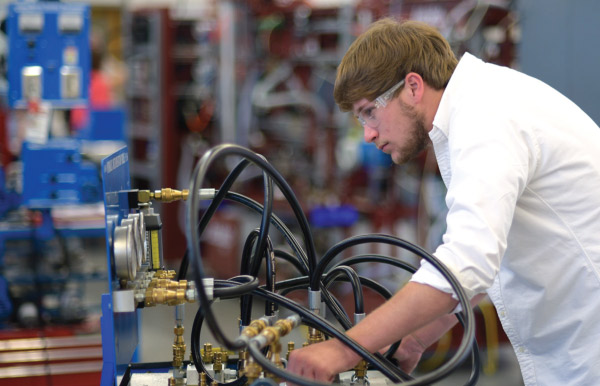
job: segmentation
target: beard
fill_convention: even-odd
[[[426,149],[430,142],[430,139],[425,126],[425,119],[423,114],[416,112],[413,107],[400,101],[400,106],[402,111],[410,120],[410,125],[407,139],[396,154],[392,158],[393,162],[397,164],[403,164],[417,157],[422,151]]]

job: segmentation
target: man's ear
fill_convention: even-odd
[[[411,72],[406,75],[405,80],[405,84],[409,92],[409,98],[411,98],[414,104],[420,102],[423,97],[425,85],[423,78],[418,74],[414,72]]]

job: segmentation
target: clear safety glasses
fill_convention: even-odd
[[[389,101],[398,88],[402,87],[404,83],[404,79],[398,83],[385,92],[381,95],[375,99],[374,104],[366,107],[361,110],[356,118],[363,127],[368,126],[372,128],[377,128],[381,122],[377,116],[377,110],[386,106],[388,101]]]

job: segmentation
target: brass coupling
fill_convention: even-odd
[[[196,301],[196,297],[195,282],[184,280],[178,281],[165,278],[153,278],[146,289],[144,300],[145,306],[150,307],[159,304],[165,304],[173,306],[186,303],[192,303]]]
[[[289,341],[287,345],[287,349],[286,360],[290,361],[289,360],[289,357],[291,352],[295,349],[295,343],[293,341]]]
[[[243,375],[245,375],[247,379],[247,384],[251,384],[257,379],[261,376],[262,371],[262,367],[257,363],[250,357],[246,366],[243,371]]]
[[[182,366],[185,357],[186,345],[183,338],[184,328],[183,326],[175,326],[174,328],[175,338],[173,346],[173,367],[178,368]]]
[[[190,191],[186,189],[182,190],[177,190],[169,188],[162,188],[162,189],[153,191],[147,190],[142,190],[138,191],[138,202],[143,203],[147,203],[152,200],[166,203],[183,200],[183,201],[187,200]]]
[[[175,270],[163,270],[161,269],[156,271],[153,277],[153,281],[155,279],[173,279],[175,278],[177,274]]]
[[[246,343],[251,339],[255,337],[261,333],[268,325],[267,320],[263,319],[256,319],[251,322],[248,326],[244,327],[240,335],[237,339],[245,342]]]
[[[188,287],[188,280],[181,280],[179,281],[166,278],[153,278],[149,284],[149,288],[160,288],[170,290],[177,290],[181,289],[186,290]]]
[[[218,382],[223,383],[224,381],[224,372],[223,374],[224,367],[223,360],[223,356],[221,351],[218,351],[214,353],[213,371],[214,369],[214,377]]]
[[[159,304],[166,304],[172,306],[188,302],[186,295],[186,291],[181,289],[175,290],[170,290],[159,288],[153,288],[146,291],[145,306],[153,306]]]
[[[278,340],[270,344],[269,351],[270,359],[274,366],[280,369],[285,368],[281,359],[281,345]],[[274,379],[278,383],[282,382],[283,380],[274,374],[270,372],[266,372],[265,376]]]
[[[360,361],[359,361],[357,365],[354,368],[355,373],[354,375],[357,379],[361,380],[365,379],[367,372],[367,363],[364,359]]]
[[[201,350],[201,355],[202,361],[206,364],[212,364],[214,360],[214,352],[212,348],[212,344],[210,343],[205,343],[204,346],[203,350]]]
[[[281,319],[277,321],[274,325],[270,327],[266,327],[260,334],[252,339],[253,341],[257,343],[260,348],[266,347],[266,346],[279,341],[280,338],[288,334],[295,327],[300,324],[301,320],[298,315],[294,315],[285,319]]]
[[[321,342],[325,341],[324,340],[324,336],[322,332],[315,328],[310,328],[309,331],[308,345]]]

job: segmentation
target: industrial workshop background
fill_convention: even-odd
[[[431,151],[405,165],[394,165],[389,157],[363,141],[362,128],[350,114],[339,112],[332,95],[336,67],[350,43],[372,22],[384,16],[421,20],[439,28],[459,55],[467,51],[487,61],[515,68],[555,86],[600,124],[600,52],[589,43],[600,41],[600,3],[593,0],[167,0],[98,0],[76,2],[68,1],[0,1],[0,324],[0,385],[100,385],[103,360],[101,330],[102,294],[109,292],[110,279],[105,236],[105,215],[100,160],[127,145],[132,188],[151,191],[165,187],[187,190],[195,163],[208,150],[222,143],[234,143],[262,155],[280,172],[295,193],[308,217],[319,256],[338,241],[357,234],[380,233],[395,235],[433,252],[445,228],[444,187]],[[202,261],[209,276],[228,278],[237,275],[246,236],[256,225],[247,210],[225,203],[214,215],[202,239]],[[519,370],[492,306],[484,305],[476,311],[478,344],[482,350],[483,370],[479,385],[521,384]],[[164,267],[177,269],[186,251],[184,202],[155,204],[161,214]],[[172,356],[172,316],[156,312],[140,320],[143,329],[138,357],[143,361],[169,361]],[[49,55],[48,66],[60,67],[61,78],[74,94],[49,95],[60,82],[40,81],[40,66],[22,67],[34,55]],[[461,333],[451,334],[437,344],[419,367],[420,372],[432,371],[457,349]],[[397,290],[411,276],[379,265],[362,265],[359,273]],[[248,170],[241,175],[237,192],[260,201],[264,190],[260,172]],[[283,195],[276,190],[272,208],[293,232],[299,232]],[[206,177],[213,185],[221,183],[234,165],[225,164],[211,169]],[[365,252],[414,259],[389,245],[374,245]],[[351,286],[341,285],[335,288],[344,307],[352,307]],[[32,39],[33,34],[44,35],[50,20],[59,20],[59,33]],[[365,291],[367,312],[377,305],[377,296]],[[282,279],[294,277],[294,270],[283,265],[277,276]],[[63,17],[57,4],[65,5],[70,17]],[[14,89],[23,82],[23,95]]]

